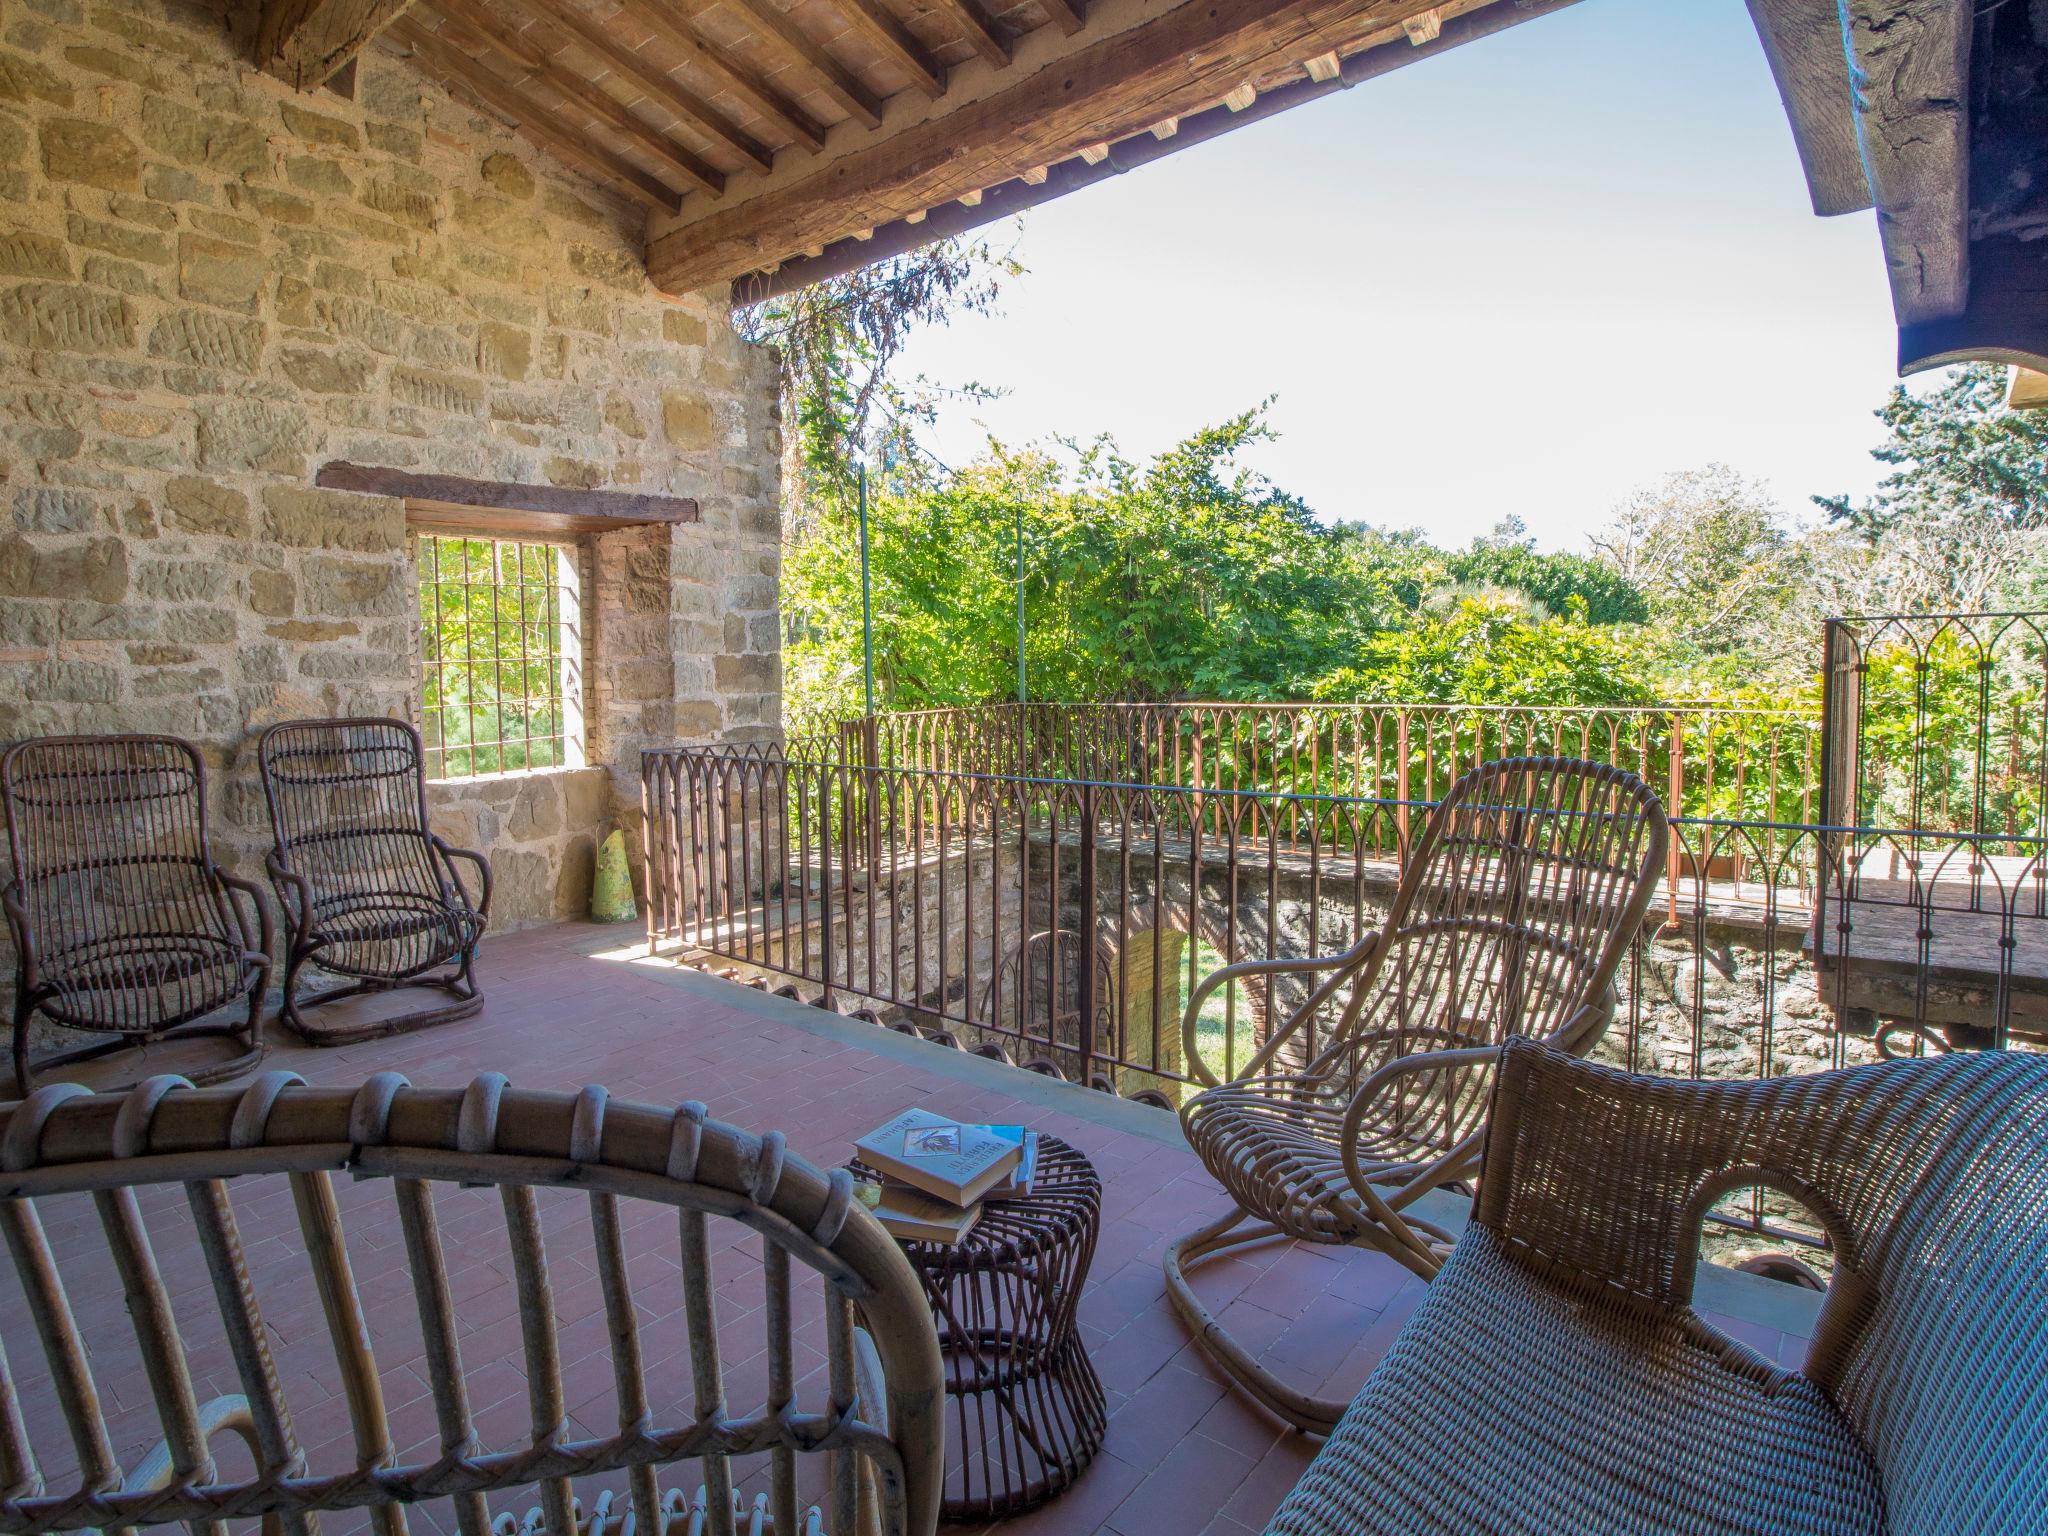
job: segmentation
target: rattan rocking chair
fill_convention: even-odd
[[[1327,1434],[1346,1405],[1291,1389],[1230,1338],[1188,1280],[1188,1269],[1247,1246],[1281,1239],[1374,1247],[1429,1279],[1450,1249],[1453,1234],[1411,1210],[1424,1192],[1472,1178],[1481,1157],[1489,1077],[1502,1039],[1523,1035],[1581,1055],[1603,1034],[1615,1009],[1612,976],[1641,923],[1666,856],[1668,829],[1662,807],[1639,778],[1615,767],[1571,759],[1523,758],[1488,762],[1461,778],[1432,813],[1412,849],[1383,926],[1337,956],[1245,962],[1212,973],[1193,991],[1183,1021],[1186,1061],[1208,1086],[1180,1108],[1186,1138],[1235,1203],[1222,1218],[1174,1242],[1163,1259],[1168,1295],[1199,1343],[1238,1385],[1271,1412],[1309,1433]],[[1204,999],[1233,980],[1326,973],[1230,1083],[1220,1083],[1203,1060],[1197,1032]]]
[[[270,971],[271,919],[258,887],[220,871],[210,852],[204,765],[192,745],[174,738],[149,736],[47,737],[19,743],[0,756],[0,799],[4,799],[14,879],[0,895],[18,959],[12,1054],[17,1093],[29,1093],[34,1070],[177,1036],[221,1036],[239,1047],[232,1056],[191,1073],[196,1080],[217,1080],[251,1070],[261,1059],[260,1019]],[[30,1063],[31,1037],[36,1018],[101,1037]],[[226,1021],[210,1017],[245,1001]]]
[[[702,1103],[664,1109],[613,1101],[597,1086],[572,1094],[511,1091],[496,1073],[456,1089],[413,1089],[391,1072],[348,1087],[303,1087],[294,1074],[270,1071],[239,1090],[197,1089],[163,1076],[116,1096],[55,1084],[0,1112],[0,1227],[28,1304],[0,1349],[0,1532],[117,1531],[173,1522],[224,1536],[230,1520],[261,1519],[265,1536],[318,1536],[321,1515],[366,1512],[376,1536],[406,1536],[411,1505],[429,1527],[475,1536],[823,1536],[931,1536],[943,1487],[943,1369],[924,1293],[897,1245],[855,1199],[851,1179],[787,1154],[779,1132],[757,1137],[707,1118]],[[473,1314],[500,1287],[512,1290],[513,1355]],[[133,1336],[133,1352],[88,1335],[73,1303]],[[696,1496],[661,1484],[662,1467],[695,1459]],[[140,1424],[110,1424],[102,1400],[155,1407]],[[155,1432],[162,1442],[123,1467],[116,1434],[137,1446]],[[216,1462],[211,1441],[226,1429],[249,1448]],[[544,1223],[575,1234],[551,1268]],[[523,1417],[491,1410],[508,1384],[526,1403]],[[197,1385],[211,1378],[240,1390],[202,1405]],[[48,1379],[21,1373],[38,1340]],[[390,1383],[423,1380],[424,1394],[391,1394]],[[376,1255],[359,1286],[351,1256]],[[43,1465],[78,1468],[45,1485]],[[373,1184],[336,1188],[342,1170]],[[564,1327],[572,1292],[584,1311]],[[287,1315],[267,1323],[266,1297]]]
[[[486,927],[492,891],[491,868],[483,854],[451,845],[430,830],[427,819],[421,739],[409,724],[388,718],[289,721],[269,727],[259,737],[259,763],[275,841],[266,866],[290,927],[279,1020],[309,1044],[338,1045],[467,1018],[484,1002],[474,974],[476,947]],[[352,998],[415,987],[439,989],[454,1000],[398,1014],[346,1022],[307,1017],[306,1011]],[[340,983],[300,998],[301,971],[309,964],[343,979]],[[454,867],[458,858],[474,866],[478,889],[474,897]]]

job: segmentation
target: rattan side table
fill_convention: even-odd
[[[1037,1507],[1076,1481],[1102,1445],[1106,1424],[1105,1394],[1079,1334],[1075,1313],[1096,1244],[1100,1204],[1100,1178],[1085,1155],[1053,1136],[1041,1135],[1033,1192],[1028,1198],[988,1203],[972,1232],[957,1246],[909,1241],[901,1244],[927,1295],[946,1366],[949,1440],[943,1518],[952,1521],[1001,1519]]]

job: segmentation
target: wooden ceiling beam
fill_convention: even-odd
[[[660,1],[624,0],[620,13],[648,29],[706,73],[716,76],[754,108],[802,145],[814,152],[824,147],[825,130],[752,71],[702,35],[691,23],[676,20]]]
[[[521,34],[511,31],[473,0],[432,0],[432,8],[476,37],[485,48],[503,53],[525,72],[527,84],[541,84],[605,122],[663,164],[684,183],[717,197],[725,191],[725,177],[718,169],[638,117],[586,77],[555,64],[546,53]]]
[[[858,77],[835,60],[796,26],[772,0],[727,0],[759,34],[771,40],[809,72],[821,89],[845,112],[871,130],[881,125],[882,102]]]
[[[1050,17],[1053,24],[1065,35],[1070,37],[1080,32],[1085,24],[1085,17],[1082,7],[1082,0],[1041,0],[1041,4]]]
[[[878,0],[832,0],[839,10],[858,23],[891,59],[910,74],[916,87],[931,99],[937,99],[945,90],[945,72],[896,18],[882,7]]]
[[[411,0],[263,0],[258,16],[253,54],[257,67],[301,91],[315,90],[350,64],[371,39],[405,11]]]
[[[1836,0],[1748,0],[1749,8],[1786,111],[1815,214],[1830,217],[1871,207]]]
[[[1120,139],[1165,119],[1202,111],[1251,77],[1379,31],[1401,37],[1399,21],[1420,7],[1412,0],[1185,0],[1182,4],[1040,60],[1028,73],[1007,72],[986,92],[763,188],[744,199],[655,234],[648,251],[649,272],[658,287],[681,293],[733,278],[818,243],[839,241],[858,228],[879,227],[1012,178],[1027,167],[1067,159],[1087,145]],[[1527,14],[1555,7],[1501,2],[1470,14]]]
[[[940,239],[1010,217],[1077,190],[1127,172],[1336,91],[1347,89],[1574,4],[1578,0],[1524,0],[1520,3],[1491,5],[1445,21],[1436,42],[1412,47],[1399,27],[1388,29],[1379,43],[1343,57],[1337,72],[1324,79],[1307,75],[1265,91],[1241,114],[1221,104],[1179,120],[1177,133],[1140,132],[1111,145],[1100,160],[1079,154],[1056,165],[1026,166],[1014,180],[990,187],[973,207],[961,200],[867,230],[862,237],[830,243],[820,257],[770,262],[734,281],[731,298],[735,306],[762,302]]]
[[[938,7],[957,23],[979,56],[994,69],[1005,69],[1012,62],[1010,45],[996,24],[982,9],[977,0],[937,0]]]
[[[1966,307],[1969,285],[1969,60],[1975,11],[1972,0],[1847,0],[1843,7],[1862,154],[1889,271],[1895,311],[1902,326],[1956,315]]]
[[[412,49],[416,58],[435,73],[476,97],[491,111],[508,119],[543,147],[600,181],[657,211],[671,215],[679,211],[681,199],[673,190],[603,145],[594,144],[560,126],[551,111],[503,81],[454,46],[410,19],[402,18],[391,26],[391,35]]]
[[[695,126],[765,174],[773,166],[773,154],[700,97],[653,64],[622,45],[571,5],[553,0],[511,0],[515,6],[599,60],[608,69]]]

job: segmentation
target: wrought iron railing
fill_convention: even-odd
[[[755,747],[647,751],[643,756],[645,889],[649,946],[725,967],[814,1003],[1095,1087],[1172,1107],[1196,1080],[1183,1051],[1182,1004],[1202,974],[1241,960],[1338,952],[1380,921],[1427,805],[1411,801],[866,766]],[[2040,1048],[2048,1036],[2048,886],[2040,839],[1956,833],[1935,858],[1894,879],[1886,852],[1914,840],[1868,828],[1678,816],[1672,832],[1683,873],[1647,921],[1618,977],[1619,1012],[1595,1056],[1632,1070],[1691,1077],[1761,1077],[1953,1048]],[[1198,1047],[1211,1070],[1227,1079],[1306,994],[1291,980],[1235,986],[1216,997],[1198,1022]],[[1754,1191],[1716,1211],[1722,1223],[1805,1244],[1820,1240],[1780,1198]]]
[[[647,751],[642,757],[648,942],[727,964],[811,1001],[1080,1082],[1171,1107],[1196,1079],[1183,1050],[1182,1004],[1202,974],[1240,960],[1336,953],[1379,922],[1427,804],[1356,796],[1211,789],[844,763],[755,747]],[[1927,857],[1928,838],[1826,824],[1676,817],[1672,833],[1682,874],[1648,920],[1618,978],[1620,1009],[1596,1056],[1632,1070],[1682,1076],[1761,1077],[1940,1049],[2041,1045],[2048,1036],[2048,886],[2041,839],[1953,833],[1940,859]],[[1306,993],[1291,980],[1221,993],[1198,1024],[1198,1046],[1211,1070],[1227,1079]],[[1742,1221],[1795,1238],[1759,1196]],[[1914,868],[1895,878],[1888,852],[1908,844],[1921,850]]]
[[[1265,791],[1433,802],[1468,768],[1492,758],[1545,754],[1582,757],[1627,768],[1652,785],[1674,811],[1686,814],[1808,823],[1817,817],[1821,715],[1812,709],[1761,710],[1702,703],[1570,707],[1454,704],[1320,703],[1010,704],[881,713],[790,743],[791,755],[880,767],[1171,786],[1207,791]]]

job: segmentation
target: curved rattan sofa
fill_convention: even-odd
[[[1423,1536],[1427,1533],[1751,1533],[1755,1536],[2027,1535],[2048,1529],[2048,1058],[2015,1054],[1961,1056],[1734,1085],[1633,1077],[1514,1040],[1502,1056],[1482,1190],[1471,1222],[1425,1299],[1274,1518],[1268,1536]],[[1836,1274],[1802,1369],[1786,1369],[1711,1328],[1689,1306],[1701,1219],[1721,1193],[1763,1181],[1795,1196],[1827,1226],[1836,1248]]]
[[[384,1536],[451,1527],[466,1536],[607,1536],[770,1531],[787,1536],[932,1536],[943,1485],[943,1369],[923,1291],[895,1242],[858,1203],[846,1171],[823,1172],[787,1150],[779,1132],[756,1136],[710,1118],[700,1102],[665,1108],[615,1101],[599,1086],[571,1094],[515,1090],[488,1072],[462,1088],[415,1089],[388,1071],[350,1087],[310,1087],[277,1071],[224,1091],[156,1076],[119,1095],[55,1083],[0,1111],[0,1250],[11,1256],[26,1305],[0,1315],[0,1534],[115,1529],[183,1522],[196,1532],[262,1527],[267,1536],[369,1527]],[[467,1288],[493,1223],[505,1234],[496,1284],[514,1292],[530,1433],[488,1424],[484,1382],[503,1373]],[[612,1385],[579,1405],[592,1380],[571,1372],[555,1298],[599,1289]],[[349,1435],[323,1446],[300,1441],[307,1408],[333,1428],[332,1396],[305,1367],[309,1351],[346,1401]],[[390,1348],[415,1355],[432,1397],[431,1417],[386,1396],[385,1382],[407,1377]],[[124,1466],[117,1447],[151,1422],[105,1409],[154,1405],[159,1446]],[[106,1319],[110,1258],[131,1326],[81,1323],[74,1292]],[[649,1341],[662,1317],[682,1325],[688,1350],[662,1359]],[[225,1430],[246,1439],[248,1452],[216,1463],[213,1444]],[[480,1185],[498,1191],[498,1218],[460,1194]],[[272,1340],[298,1341],[299,1367],[282,1370]],[[340,1171],[383,1187],[338,1191]],[[96,1262],[80,1228],[105,1229]],[[664,1472],[703,1482],[694,1500]],[[805,1479],[824,1507],[802,1508]]]

